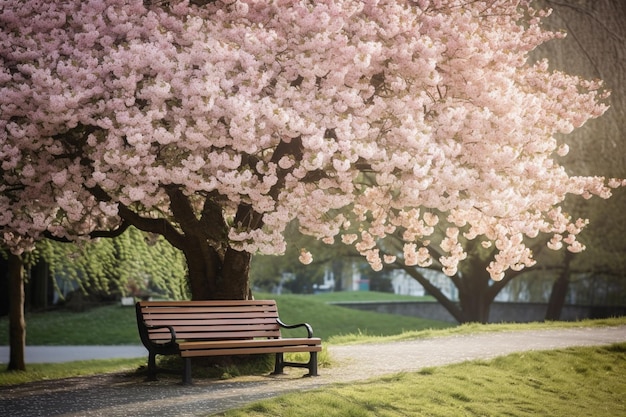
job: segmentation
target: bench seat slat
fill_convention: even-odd
[[[196,341],[183,342],[179,343],[179,348],[181,351],[185,350],[202,349],[225,348],[247,347],[258,346],[292,346],[315,345],[321,345],[321,338],[278,338],[277,339],[237,340]]]
[[[295,352],[320,352],[323,348],[319,346],[299,345],[301,346],[267,347],[235,348],[200,350],[193,350],[181,351],[181,357],[186,358],[195,357],[214,356],[243,355],[258,354],[275,353],[280,352],[284,353]]]

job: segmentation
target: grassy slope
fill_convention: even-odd
[[[27,345],[94,345],[139,344],[134,308],[111,305],[77,313],[61,310],[42,313],[27,314]],[[281,317],[288,324],[307,322],[311,324],[316,335],[326,340],[333,336],[351,334],[363,334],[381,336],[397,334],[404,331],[452,327],[449,323],[401,316],[359,311],[325,304],[324,299],[316,296],[304,296],[286,295],[276,297]],[[0,345],[8,345],[8,325],[7,318],[3,316],[0,320]],[[366,297],[377,297],[375,292]],[[291,335],[303,335],[293,331]],[[258,298],[271,296],[262,294]]]
[[[397,295],[392,293],[388,293],[371,291],[343,291],[339,292],[331,292],[312,295],[302,295],[306,299],[310,299],[327,302],[356,302],[379,301],[434,301],[434,298],[430,296],[420,297],[405,295]]]
[[[530,323],[522,324],[495,324],[489,325],[471,324],[456,326],[443,322],[410,317],[354,310],[326,304],[327,301],[338,301],[345,300],[356,301],[389,300],[397,299],[403,301],[407,298],[384,293],[366,292],[346,292],[304,296],[294,295],[272,296],[260,293],[257,298],[276,298],[281,317],[288,324],[307,322],[311,324],[316,336],[322,337],[324,341],[334,343],[349,343],[370,341],[378,341],[382,337],[392,336],[390,340],[408,339],[438,335],[492,331],[555,327],[577,327],[591,325],[613,325],[626,324],[626,318],[575,322]],[[41,313],[27,314],[27,345],[94,345],[139,344],[134,308],[111,305],[78,313],[62,310]],[[0,345],[8,345],[8,317],[0,317]],[[302,328],[284,335],[302,336]]]
[[[600,326],[605,325],[613,326],[626,324],[626,317],[612,319],[574,322],[559,322],[512,324],[492,324],[488,325],[472,324],[457,326],[444,322],[428,320],[418,318],[354,310],[326,304],[326,300],[333,301],[345,300],[362,301],[378,299],[394,299],[392,294],[361,292],[363,293],[339,293],[307,296],[291,295],[275,296],[282,319],[289,324],[307,322],[312,325],[315,335],[330,343],[361,343],[369,341],[387,341],[446,335],[494,331],[562,327]],[[78,313],[62,310],[31,314],[27,314],[27,345],[98,345],[140,344],[136,324],[134,308],[111,305]],[[8,345],[8,317],[0,317],[0,345]],[[285,332],[285,336],[302,336],[302,328],[289,332]],[[266,294],[261,294],[257,298],[272,297]],[[404,300],[403,296],[397,299]]]
[[[626,343],[604,347],[580,348],[515,354],[488,361],[475,361],[442,367],[424,369],[419,373],[401,374],[369,381],[329,387],[310,392],[291,394],[252,404],[244,408],[220,414],[229,417],[267,417],[296,416],[300,417],[367,416],[395,417],[406,416],[511,416],[524,417],[539,416],[568,417],[572,416],[609,417],[626,415],[626,352]]]
[[[439,329],[453,327],[454,325],[444,322],[403,316],[362,311],[329,305],[313,296],[294,296],[284,295],[276,298],[281,318],[289,324],[307,322],[312,326],[315,334],[325,340],[331,340],[335,337],[349,335],[389,336],[401,333],[405,331],[419,331],[427,329]]]
[[[137,328],[134,307],[122,307],[117,304],[95,308],[82,312],[73,312],[65,310],[55,310],[42,313],[26,314],[26,339],[27,345],[99,345],[140,344]],[[0,321],[0,344],[4,345],[8,344],[8,329],[7,318],[3,317]]]

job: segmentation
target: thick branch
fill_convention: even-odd
[[[488,290],[487,295],[492,302],[495,298],[506,285],[511,281],[516,278],[524,272],[528,272],[525,270],[519,271],[515,271],[511,270],[506,273],[503,279],[499,281],[494,281],[492,285],[490,285]]]
[[[440,267],[439,259],[444,254],[438,250],[436,246],[432,244],[425,246],[434,262],[436,262],[436,265]],[[395,248],[397,252],[402,252],[402,245],[405,241],[395,234],[390,236],[395,244]],[[457,273],[453,276],[449,277],[455,286],[458,288],[461,286],[461,280]],[[440,269],[432,267],[428,269],[440,272]],[[381,251],[381,252],[385,252],[380,244],[378,247]]]
[[[118,215],[122,218],[123,222],[133,226],[140,230],[161,235],[171,244],[178,249],[182,249],[184,241],[184,236],[175,229],[166,219],[160,218],[145,218],[133,211],[123,204],[118,202]],[[112,198],[99,186],[86,189],[99,201],[107,202],[111,202]]]
[[[117,237],[124,233],[128,228],[131,224],[123,219],[123,220],[119,227],[113,230],[96,230],[91,232],[88,236],[93,239],[98,238],[112,238]],[[45,238],[55,241],[59,242],[68,243],[72,240],[62,237],[56,236],[46,230],[43,234]]]
[[[396,262],[396,267],[405,271],[409,275],[420,283],[428,293],[434,297],[457,321],[461,323],[465,321],[463,317],[463,313],[458,305],[447,297],[439,288],[434,285],[414,268]]]
[[[228,228],[224,220],[223,207],[213,198],[210,195],[205,198],[205,200],[200,219],[201,227],[212,240],[223,242],[227,241]]]

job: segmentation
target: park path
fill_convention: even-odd
[[[453,336],[401,342],[328,347],[334,363],[333,368],[321,368],[319,377],[302,379],[303,369],[289,369],[284,376],[245,377],[222,381],[199,380],[189,387],[180,385],[179,380],[168,377],[155,382],[147,382],[135,375],[106,375],[31,383],[13,387],[0,388],[0,414],[15,417],[53,416],[76,417],[103,416],[109,417],[122,416],[148,417],[165,415],[184,417],[206,415],[241,406],[256,400],[273,397],[290,391],[315,389],[332,383],[347,383],[400,372],[412,372],[426,367],[437,366],[477,359],[486,359],[521,351],[554,349],[567,347],[603,345],[626,341],[626,326],[612,327],[564,329],[508,332]]]

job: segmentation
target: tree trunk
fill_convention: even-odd
[[[48,265],[42,260],[41,260],[30,268],[30,273],[28,277],[28,283],[25,289],[25,298],[26,296],[25,306],[27,310],[36,309],[44,309],[48,307],[48,290],[50,278]]]
[[[332,262],[332,267],[334,282],[335,285],[334,288],[335,291],[342,291],[343,289],[343,262],[339,259],[337,259]]]
[[[488,323],[490,312],[490,302],[485,301],[479,294],[473,294],[477,296],[470,294],[460,298],[462,312],[463,314],[461,323]]]
[[[222,270],[222,276],[223,282],[219,283],[216,293],[216,298],[221,299],[252,299],[251,290],[249,284],[249,274],[252,255],[247,252],[228,249],[226,253]]]
[[[565,253],[565,258],[563,262],[563,269],[554,283],[552,289],[545,317],[545,320],[560,320],[561,313],[566,299],[570,278],[570,266],[573,256],[571,252],[567,251]]]
[[[9,292],[10,300],[9,323],[9,333],[10,355],[9,363],[7,369],[10,371],[25,371],[25,347],[26,327],[24,315],[24,304],[25,300],[24,283],[24,266],[21,256],[9,254]]]
[[[139,218],[133,212],[126,212],[127,220],[142,230],[162,234],[174,246],[182,251],[187,261],[190,290],[193,300],[246,299],[250,298],[249,275],[251,254],[243,251],[238,251],[228,246],[228,228],[222,206],[209,197],[205,199],[200,215],[196,212],[194,205],[178,186],[172,185],[164,188],[170,199],[170,207],[178,227]],[[233,222],[239,226],[252,230],[261,226],[261,216],[255,213],[249,205],[240,204]],[[162,231],[159,225],[166,226]]]
[[[218,276],[221,274],[221,261],[217,253],[201,241],[195,242],[187,242],[181,249],[186,259],[188,270],[188,281],[192,299],[196,300],[211,299],[216,290],[217,283],[219,280]]]
[[[461,323],[468,323],[472,322],[479,323],[487,323],[489,320],[490,308],[493,298],[489,294],[489,277],[486,271],[476,271],[476,275],[466,276],[462,277],[462,284],[459,290],[459,298],[462,314],[462,319]]]
[[[210,246],[199,244],[188,244],[182,249],[188,265],[189,282],[192,299],[197,300],[217,300],[222,299],[226,300],[247,299],[251,297],[249,282],[249,274],[251,258],[250,253],[227,249],[223,262],[217,253]]]

